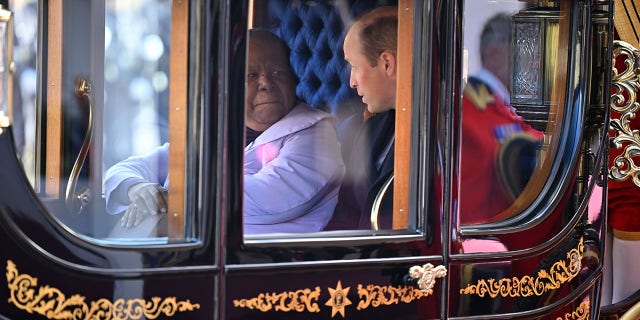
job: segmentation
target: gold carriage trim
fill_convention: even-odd
[[[234,299],[233,302],[234,307],[253,309],[259,310],[263,312],[267,312],[272,310],[286,312],[296,311],[297,312],[311,312],[316,313],[320,311],[320,309],[317,302],[321,291],[317,286],[314,290],[308,289],[309,288],[293,291],[274,293],[260,293],[257,297],[249,299]]]
[[[505,278],[496,280],[492,278],[487,280],[482,279],[478,280],[477,284],[469,284],[466,288],[460,289],[460,294],[475,295],[482,297],[489,295],[492,299],[498,296],[507,297],[528,297],[533,295],[540,296],[548,291],[557,289],[563,284],[569,282],[578,275],[581,268],[582,255],[584,251],[584,240],[582,237],[578,244],[578,248],[571,249],[567,254],[567,260],[559,261],[553,264],[549,270],[542,270],[538,271],[537,277],[525,276],[520,279],[514,276],[512,279]]]
[[[624,57],[624,63],[625,69],[620,71],[613,67],[612,86],[613,92],[611,96],[610,107],[612,113],[609,128],[613,135],[610,139],[613,149],[624,149],[621,153],[611,152],[611,154],[617,154],[613,161],[613,165],[609,169],[609,178],[615,181],[624,181],[631,179],[636,186],[640,187],[640,168],[634,160],[640,150],[640,136],[637,128],[631,127],[630,121],[635,118],[639,105],[637,99],[637,93],[640,89],[640,80],[638,76],[640,69],[640,52],[627,42],[615,40],[613,44],[613,66],[618,57]]]
[[[590,311],[589,313],[590,307],[590,301],[588,300],[584,300],[573,312],[565,314],[564,317],[559,317],[555,319],[557,320],[583,320],[588,318]]]
[[[257,297],[246,299],[233,299],[233,305],[237,308],[245,308],[258,310],[264,312],[274,311],[287,312],[306,312],[317,313],[321,311],[318,302],[321,292],[320,287],[315,287],[314,290],[306,289],[276,293],[261,293]],[[361,310],[383,306],[404,303],[410,303],[418,299],[431,295],[433,291],[424,291],[411,286],[391,286],[367,285],[357,284],[357,293],[360,299],[357,305],[356,309]],[[344,317],[347,306],[354,304],[348,298],[350,287],[343,288],[341,281],[338,282],[335,288],[327,288],[329,298],[324,305],[332,308],[332,317],[339,313]]]
[[[18,308],[32,314],[39,314],[50,319],[111,319],[115,320],[154,319],[167,316],[172,316],[179,312],[192,311],[200,308],[200,304],[194,304],[189,301],[179,301],[174,297],[161,298],[152,296],[151,300],[137,299],[118,299],[114,301],[104,298],[87,303],[84,296],[76,294],[68,297],[60,290],[46,285],[37,288],[38,278],[25,274],[19,274],[16,266],[11,260],[7,260],[7,280],[10,293],[9,302],[13,304]]]
[[[416,300],[431,294],[430,292],[424,292],[414,287],[404,286],[393,287],[389,286],[367,285],[368,286],[358,285],[358,294],[361,299],[357,306],[357,310],[362,310],[371,307],[377,307],[385,305],[390,305],[402,303],[410,303]]]

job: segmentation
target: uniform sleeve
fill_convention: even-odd
[[[151,182],[158,183],[166,187],[165,183],[168,175],[168,157],[169,143],[165,144],[144,155],[130,157],[114,165],[106,171],[104,181],[104,186],[106,202],[106,209],[108,214],[116,214],[122,212],[128,207],[129,203],[127,192],[131,186],[143,182]]]
[[[316,206],[329,194],[337,194],[345,170],[335,129],[333,125],[329,119],[324,119],[310,127],[287,136],[280,142],[281,146],[267,143],[257,147],[256,158],[267,157],[274,157],[257,172],[252,172],[245,162],[244,187],[244,212],[245,224],[273,224],[280,223],[300,217]]]

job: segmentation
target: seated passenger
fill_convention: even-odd
[[[337,201],[340,184],[345,171],[333,118],[328,114],[297,100],[295,92],[296,79],[291,70],[288,57],[288,48],[276,35],[264,30],[250,30],[246,86],[245,109],[246,140],[244,155],[244,230],[246,234],[285,232],[301,233],[319,231],[323,229],[331,217]],[[133,227],[148,215],[166,212],[166,205],[168,143],[145,156],[129,158],[115,165],[107,171],[105,178],[105,191],[108,213],[115,214],[126,210],[122,220],[124,226]]]
[[[347,134],[342,140],[346,147],[345,158],[347,170],[340,193],[340,197],[332,220],[325,230],[360,229],[372,229],[370,218],[373,202],[385,181],[393,176],[394,160],[395,114],[397,62],[397,34],[398,30],[397,7],[378,7],[359,17],[351,27],[346,35],[343,48],[345,60],[351,65],[350,86],[355,89],[367,108],[366,114],[371,116],[348,119],[342,131]],[[392,221],[393,191],[391,186],[384,196],[380,210],[380,229],[392,229]]]

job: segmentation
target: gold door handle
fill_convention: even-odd
[[[87,99],[89,108],[88,112],[88,122],[87,131],[84,140],[69,177],[68,180],[65,196],[65,204],[69,207],[76,204],[76,202],[79,206],[76,213],[81,213],[86,205],[90,202],[90,193],[87,189],[79,194],[76,193],[78,178],[88,154],[89,148],[91,144],[94,124],[93,119],[93,106],[91,93],[92,89],[89,81],[81,77],[80,77],[77,82],[76,96]]]

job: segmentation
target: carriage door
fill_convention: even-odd
[[[264,136],[257,136],[252,144],[242,140],[226,141],[237,151],[228,157],[235,167],[228,167],[229,181],[244,181],[225,194],[231,200],[224,217],[226,253],[223,257],[225,278],[223,287],[225,319],[300,319],[380,318],[408,319],[417,316],[436,319],[441,317],[441,297],[447,272],[442,255],[439,229],[443,198],[442,157],[437,146],[438,111],[432,110],[430,73],[431,68],[432,8],[428,3],[408,1],[302,1],[271,0],[234,2],[230,11],[237,10],[241,23],[232,25],[232,30],[239,30],[240,52],[230,51],[232,70],[246,70],[245,56],[258,55],[246,41],[252,34],[248,29],[268,30],[285,43],[296,80],[297,103],[310,106],[291,110],[315,114],[319,110],[335,118],[335,128],[327,131],[311,145],[304,145],[313,156],[305,162],[281,166],[282,157],[300,137],[292,136],[273,143],[263,143],[260,155],[271,156],[260,172],[251,170],[256,157],[251,146],[263,142]],[[305,193],[309,184],[300,180],[313,179],[313,168],[337,167],[338,176],[344,180],[351,179],[348,172],[343,176],[341,163],[349,163],[349,156],[362,158],[360,145],[348,144],[347,132],[341,131],[351,119],[362,123],[365,119],[381,123],[371,134],[396,137],[387,145],[395,156],[395,171],[378,180],[379,190],[370,194],[370,204],[365,210],[340,212],[353,219],[333,220],[339,218],[331,194],[327,203],[294,202],[295,198]],[[347,31],[357,17],[380,6],[391,6],[398,17],[393,36],[397,38],[397,85],[394,119],[387,113],[372,114],[365,110],[367,100],[348,84],[356,64],[348,65],[344,58],[343,45]],[[233,137],[243,137],[245,116],[233,116],[243,109],[244,81],[232,81],[228,102]],[[308,207],[291,219],[276,220],[264,215],[281,213],[277,208],[288,206],[290,201]],[[327,218],[319,224],[305,223],[307,214]],[[290,173],[301,173],[296,183],[284,180]],[[244,157],[244,176],[240,176],[237,164]],[[317,153],[320,146],[332,153]],[[245,71],[247,77],[264,76]],[[297,211],[295,207],[288,207],[286,214]],[[268,180],[267,187],[260,190],[261,183]],[[244,153],[235,145],[246,145]],[[275,38],[272,46],[279,45]]]
[[[462,87],[461,99],[460,172],[460,203],[454,222],[450,272],[452,277],[450,315],[463,316],[511,313],[523,318],[566,319],[574,316],[595,317],[600,299],[599,289],[601,258],[604,240],[605,206],[607,127],[605,122],[608,102],[610,48],[609,7],[598,1],[562,1],[529,3],[504,1],[465,1],[463,10]]]

